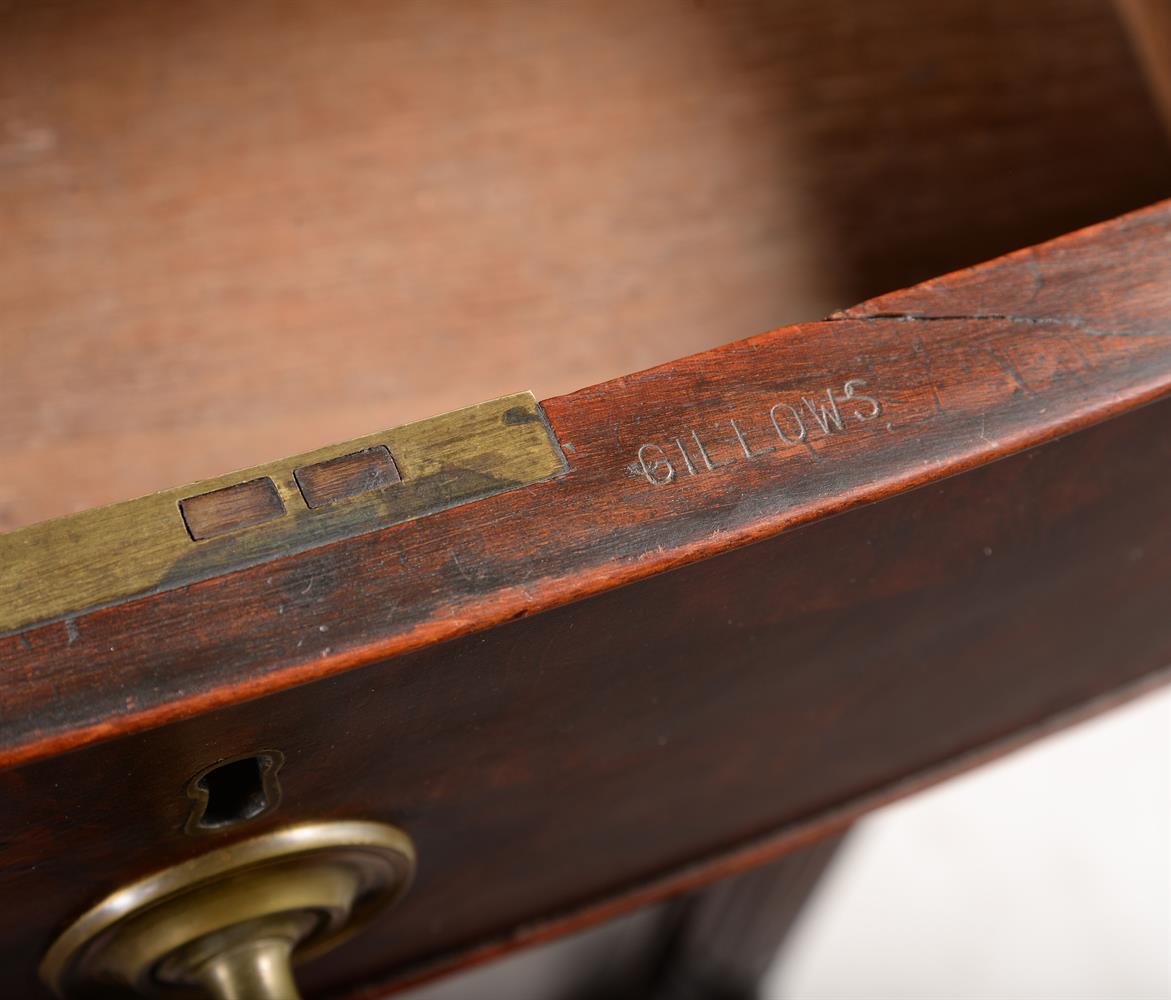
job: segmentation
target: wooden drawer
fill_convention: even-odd
[[[1100,3],[919,5],[870,5],[390,5],[162,8],[14,5],[0,13],[0,216],[9,220],[0,285],[3,362],[0,534],[0,885],[0,994],[45,998],[37,965],[62,929],[105,895],[154,871],[299,824],[359,820],[391,824],[409,837],[418,861],[411,891],[364,932],[298,972],[308,996],[371,997],[666,899],[838,833],[865,811],[1162,681],[1171,650],[1168,443],[1170,209],[1164,204],[812,321],[831,309],[1132,208],[1167,194],[1169,155],[1154,106],[1111,7]]]

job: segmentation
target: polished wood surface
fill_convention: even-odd
[[[393,822],[409,832],[419,852],[419,879],[396,913],[302,974],[309,996],[370,996],[584,926],[763,862],[848,825],[858,815],[1160,679],[1171,649],[1166,597],[1171,543],[1167,406],[1160,404],[1004,461],[606,594],[312,684],[0,773],[6,851],[0,873],[6,895],[25,900],[3,925],[5,989],[34,997],[33,967],[54,930],[111,887],[210,846],[181,832],[189,810],[183,783],[217,757],[276,747],[286,752],[281,808],[225,838],[308,818],[359,816]],[[204,654],[223,656],[236,645],[230,634]],[[1070,470],[1099,469],[1102,476],[1070,482]]]
[[[294,554],[0,637],[0,677],[7,695],[0,711],[0,762],[17,763],[333,674],[586,597],[977,466],[1090,425],[1163,396],[1171,379],[1171,257],[1167,250],[1171,202],[844,311],[825,322],[782,329],[544,402],[544,412],[569,466],[568,474],[527,487]]]
[[[1171,477],[1171,203],[845,310],[827,321],[779,330],[544,402],[570,471],[546,482],[0,639],[3,710],[4,892],[27,901],[0,929],[6,947],[0,987],[34,996],[33,965],[55,928],[114,885],[226,839],[306,818],[365,816],[407,829],[419,851],[419,879],[407,900],[367,935],[305,969],[304,982],[321,996],[374,996],[690,889],[840,831],[868,810],[1165,680],[1171,656]],[[284,754],[280,808],[199,838],[187,836],[187,782],[218,759],[276,749]]]
[[[954,0],[535,3],[518,0],[153,5],[68,1],[0,5],[0,530],[213,476],[531,386],[543,397],[614,379],[545,404],[572,467],[564,479],[346,539],[271,552],[249,570],[197,574],[0,639],[0,896],[0,995],[44,997],[33,970],[53,934],[119,883],[218,845],[299,819],[370,817],[404,825],[420,846],[420,880],[402,911],[305,974],[311,996],[371,998],[692,890],[834,837],[867,810],[1168,679],[1169,405],[1167,206],[814,322],[707,351],[1094,222],[1171,194],[1171,154],[1159,122],[1155,32],[1134,29],[1140,0],[1120,0],[1131,41],[1109,0]],[[344,511],[368,486],[395,488],[387,465],[325,449],[283,482],[314,511]],[[191,782],[218,761],[284,761],[255,818],[235,807],[254,790],[210,788],[215,825],[192,824]],[[717,957],[759,963],[747,934]]]
[[[1120,213],[1171,194],[1171,154],[1110,0],[751,0],[733,3],[489,0],[150,4],[65,0],[0,6],[0,530],[252,466],[524,388],[551,396],[830,310]]]

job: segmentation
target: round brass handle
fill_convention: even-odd
[[[403,831],[380,823],[347,821],[297,825],[218,849],[128,885],[83,914],[50,947],[41,963],[41,978],[62,998],[136,994],[143,997],[189,997],[203,995],[214,1000],[299,1000],[291,969],[292,961],[322,953],[349,936],[404,894],[414,872],[414,850]]]

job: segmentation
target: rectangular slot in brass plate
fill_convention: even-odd
[[[264,477],[179,500],[180,511],[193,540],[202,540],[264,523],[284,515],[285,508],[271,479]]]
[[[231,475],[38,524],[0,536],[0,635],[134,597],[167,590],[537,482],[565,472],[565,459],[532,394],[520,393]]]
[[[373,490],[380,489],[400,483],[401,477],[390,453],[384,444],[322,462],[294,468],[294,477],[309,508],[317,508]]]

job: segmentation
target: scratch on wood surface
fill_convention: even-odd
[[[848,310],[828,316],[827,322],[872,321],[888,321],[915,323],[950,322],[989,322],[1006,323],[1036,327],[1072,327],[1081,332],[1096,336],[1127,336],[1127,331],[1120,329],[1105,329],[1093,326],[1080,316],[1053,316],[1035,317],[1004,313],[988,313],[984,312],[945,314],[932,314],[916,312],[892,312],[854,313]]]

